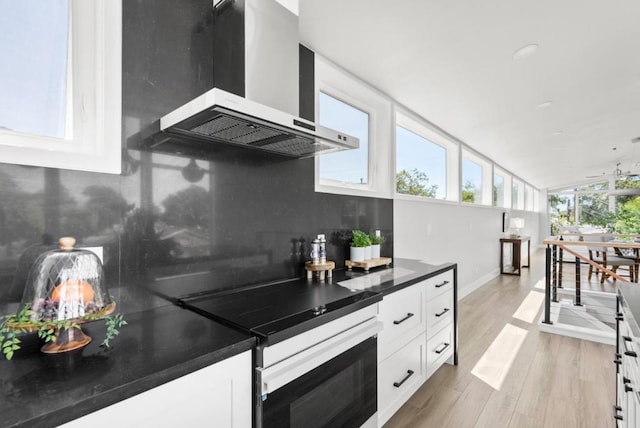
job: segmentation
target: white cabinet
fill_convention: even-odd
[[[385,296],[379,304],[379,317],[384,326],[378,337],[378,426],[382,426],[443,363],[456,364],[456,319],[455,315],[456,307],[455,269],[453,268],[431,278]]]
[[[443,364],[452,358],[454,346],[453,329],[453,324],[450,323],[434,334],[430,335],[426,342],[426,355],[427,377],[429,377]],[[429,335],[429,331],[426,332]]]
[[[422,335],[420,334],[388,358],[380,363],[378,367],[378,420],[380,426],[390,418],[410,397],[422,384],[425,379],[425,372],[424,349],[425,343]]]
[[[616,412],[617,426],[621,428],[623,427],[636,428],[640,422],[640,337],[635,336],[628,322],[633,321],[633,315],[628,311],[621,307],[618,317],[618,350],[616,356],[616,361],[618,361],[617,386],[617,403]]]
[[[379,312],[378,319],[383,322],[383,329],[378,336],[378,362],[383,361],[418,335],[425,332],[424,285],[420,283],[385,296],[379,307]]]
[[[386,296],[379,304],[379,312],[378,317],[383,323],[383,329],[378,335],[378,421],[379,427],[390,418],[419,387],[423,383],[425,374],[424,346],[425,328],[424,291],[424,281]]]
[[[454,363],[455,333],[455,326],[454,322],[456,306],[454,288],[454,273],[450,270],[431,278],[426,281],[426,302],[427,334],[426,351],[427,377],[430,377],[444,362]]]
[[[251,350],[245,352],[194,372],[162,385],[77,419],[61,426],[65,428],[88,427],[97,428],[106,427],[140,427],[144,426],[163,427],[212,426],[230,428],[249,428],[252,424],[252,409]]]

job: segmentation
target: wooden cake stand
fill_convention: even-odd
[[[312,279],[315,273],[319,278],[322,282],[325,278],[325,272],[328,279],[332,278],[332,272],[335,267],[335,262],[331,261],[328,261],[323,264],[314,264],[310,261],[305,262],[305,268],[307,272],[307,279]]]

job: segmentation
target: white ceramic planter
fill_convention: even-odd
[[[372,252],[371,250],[371,246],[366,246],[368,247],[364,247],[364,253],[365,251],[364,258],[365,260],[369,260],[373,257],[371,257]]]
[[[372,244],[371,247],[371,258],[374,259],[380,258],[380,244]]]
[[[350,260],[356,262],[360,262],[365,260],[365,247],[350,247],[350,251],[351,255]]]

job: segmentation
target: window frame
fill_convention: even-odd
[[[478,154],[465,147],[461,149],[460,158],[460,168],[459,172],[460,178],[459,190],[461,203],[477,206],[493,206],[493,164]],[[470,203],[462,202],[463,174],[464,173],[463,162],[465,158],[481,167],[481,189],[482,201]]]
[[[42,136],[0,129],[0,162],[25,165],[117,174],[121,172],[122,46],[122,0],[95,0],[91,1],[71,1],[70,37],[71,45],[73,109],[72,137],[65,139]]]
[[[501,176],[503,179],[503,201],[502,205],[495,205],[496,208],[511,208],[511,200],[512,178],[510,174],[496,165],[494,163],[493,172],[493,179],[492,188],[495,184],[495,175]],[[492,206],[493,204],[493,188],[492,190]]]
[[[391,145],[383,143],[386,135],[392,135],[391,125],[392,109],[392,103],[388,98],[356,77],[316,53],[315,58],[315,100],[316,122],[319,123],[319,93],[323,93],[361,110],[369,115],[368,144],[368,179],[366,184],[352,183],[320,178],[320,164],[322,156],[315,156],[314,188],[316,192],[361,196],[392,198],[392,191],[389,181],[391,165],[389,161],[391,153]]]
[[[358,99],[353,98],[346,94],[336,95],[339,91],[333,92],[323,89],[317,92],[318,102],[318,115],[320,114],[319,101],[320,94],[323,94],[364,113],[368,116],[367,133],[368,142],[367,165],[367,179],[366,183],[360,183],[324,178],[320,177],[320,163],[322,159],[318,157],[318,178],[321,184],[328,186],[337,186],[355,189],[363,189],[372,190],[371,181],[372,183],[372,160],[375,156],[371,147],[372,117],[372,112],[368,109],[367,105],[362,103]],[[327,127],[318,119],[316,123]],[[344,130],[336,129],[338,132]]]
[[[424,119],[420,119],[413,114],[401,109],[396,109],[394,117],[393,130],[394,130],[393,147],[394,161],[392,170],[393,174],[393,181],[392,185],[395,198],[404,198],[425,200],[458,202],[460,193],[458,190],[459,182],[458,166],[460,153],[460,144],[452,141],[428,125]],[[397,157],[397,145],[396,126],[400,126],[416,134],[431,143],[441,147],[445,150],[445,167],[446,193],[445,198],[434,198],[398,193],[396,189]]]
[[[515,205],[512,197],[512,209],[517,210],[521,210],[521,211],[525,210],[525,194],[524,190],[525,186],[525,182],[513,176],[512,181],[512,196],[514,187],[518,189],[518,197],[516,201],[515,200],[516,205]]]
[[[530,212],[533,211],[534,204],[533,199],[533,187],[525,182],[524,188],[525,202],[525,210]]]

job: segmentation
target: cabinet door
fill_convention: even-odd
[[[424,337],[421,334],[383,362],[378,365],[378,421],[380,426],[386,422],[424,382]]]
[[[451,291],[439,295],[427,301],[426,306],[426,321],[427,337],[429,338],[442,329],[445,325],[453,323],[454,305],[453,296],[453,292]]]
[[[627,425],[630,426],[637,427],[640,422],[640,393],[636,389],[630,397],[627,402],[627,407],[634,409],[629,411],[629,423],[632,423],[634,425]]]
[[[452,323],[448,323],[443,329],[436,333],[427,340],[426,351],[426,362],[427,378],[431,377],[439,367],[453,355],[453,331],[454,327]]]
[[[423,283],[419,283],[384,297],[383,301],[379,303],[379,318],[383,323],[383,329],[378,336],[378,361],[380,362],[384,360],[419,334],[425,331],[425,311],[423,306],[424,298],[424,287]]]
[[[211,426],[230,428],[250,428],[252,423],[251,386],[251,350],[192,373],[77,419],[61,426],[65,428],[79,428],[90,427],[94,428],[123,427],[168,427]]]
[[[453,270],[449,270],[427,280],[426,288],[427,298],[430,300],[442,294],[447,293],[452,293],[453,291],[454,280],[453,275]]]

